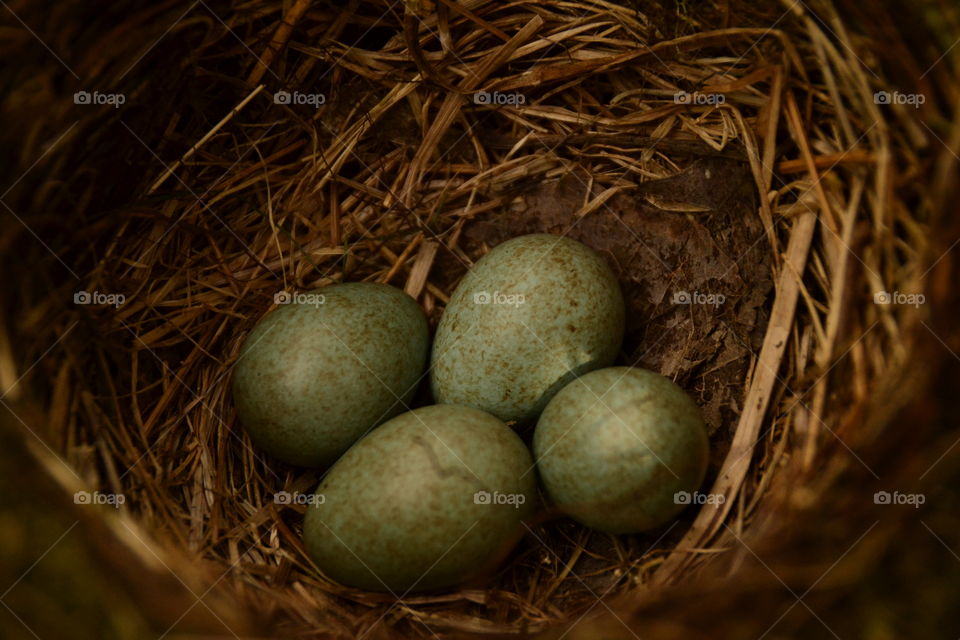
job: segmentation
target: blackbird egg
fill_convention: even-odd
[[[535,474],[531,455],[517,434],[497,418],[473,408],[436,404],[401,414],[373,431],[348,450],[321,481],[304,520],[304,541],[308,552],[325,575],[341,583],[368,590],[389,591],[400,597],[408,592],[452,587],[494,568],[524,532],[523,522],[534,508]]]
[[[234,369],[233,392],[238,417],[254,444],[277,458],[298,466],[321,466],[331,463],[371,428],[402,411],[414,393],[425,366],[429,350],[429,331],[425,316],[419,305],[403,291],[387,285],[372,283],[335,284],[306,293],[276,295],[282,305],[265,317],[247,336]]]
[[[597,253],[579,242],[560,236],[539,234],[516,237],[499,245],[476,263],[454,292],[440,320],[432,350],[431,385],[436,402],[474,406],[507,421],[534,421],[551,397],[575,376],[612,364],[619,349],[624,332],[624,301],[615,275]]]
[[[612,367],[588,373],[572,382],[555,396],[542,413],[534,432],[534,452],[542,483],[554,505],[583,524],[601,531],[618,534],[644,531],[665,523],[680,512],[703,481],[708,461],[708,436],[697,406],[687,394],[669,379],[652,371],[638,368]]]

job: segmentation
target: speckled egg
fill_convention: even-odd
[[[667,377],[642,368],[612,367],[588,373],[572,382],[555,396],[542,413],[534,432],[534,452],[542,483],[553,503],[582,524],[601,531],[618,534],[644,531],[665,523],[680,512],[688,501],[684,499],[700,487],[707,469],[709,444],[705,425],[693,400]]]
[[[325,575],[342,584],[369,590],[392,592],[396,595],[457,585],[495,567],[525,531],[522,521],[534,510],[535,471],[530,453],[517,434],[497,418],[473,408],[436,404],[399,415],[364,437],[339,460],[321,482],[304,520],[304,541],[308,552]]]
[[[233,395],[240,422],[258,447],[287,463],[305,466],[328,465],[370,429],[404,410],[423,374],[429,350],[429,328],[423,311],[413,299],[395,287],[373,283],[335,284],[306,293],[277,295],[283,304],[265,317],[246,338],[234,369]]]
[[[484,410],[506,421],[534,421],[552,396],[577,375],[612,364],[619,349],[624,332],[624,301],[615,275],[597,253],[579,242],[560,236],[537,234],[517,237],[500,244],[476,263],[454,292],[438,326],[432,351],[431,384],[436,402],[466,405]]]

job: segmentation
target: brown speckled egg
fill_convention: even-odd
[[[233,394],[239,419],[255,445],[278,458],[294,465],[321,466],[332,462],[368,430],[404,410],[423,373],[429,349],[429,330],[423,311],[411,297],[395,287],[373,283],[347,283],[327,286],[310,292],[280,297],[285,303],[264,318],[246,338],[234,369]]]
[[[683,494],[695,492],[703,481],[708,462],[709,444],[705,425],[693,400],[679,387],[666,377],[642,368],[612,367],[588,373],[572,382],[555,396],[544,410],[536,426],[533,447],[542,484],[552,501],[563,511],[586,526],[609,533],[641,532],[667,522],[684,508]]]
[[[436,333],[431,359],[431,385],[436,402],[466,405],[482,409],[506,421],[534,421],[552,396],[577,375],[612,364],[620,347],[624,330],[624,302],[616,277],[599,255],[583,244],[560,236],[537,234],[517,237],[502,243],[477,262],[455,290],[443,314]]]
[[[531,454],[515,432],[493,416],[472,408],[447,405],[426,406],[397,416],[359,441],[338,461],[321,482],[304,520],[304,542],[310,555],[325,575],[343,584],[369,590],[392,592],[396,595],[454,586],[494,567],[525,531],[522,522],[534,509],[535,475]]]

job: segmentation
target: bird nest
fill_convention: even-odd
[[[908,358],[901,336],[916,320],[924,242],[921,201],[906,193],[904,175],[917,175],[915,110],[870,70],[869,46],[846,31],[830,4],[789,3],[731,13],[726,4],[692,7],[581,0],[566,2],[354,2],[345,7],[301,1],[128,10],[93,18],[82,4],[63,6],[51,19],[89,25],[73,34],[77,98],[56,116],[80,121],[53,143],[45,180],[18,201],[47,212],[27,219],[46,230],[43,245],[29,245],[17,268],[24,311],[13,342],[38,357],[53,343],[31,378],[51,468],[73,490],[125,497],[119,509],[102,511],[117,545],[133,548],[129,561],[168,568],[201,598],[229,629],[269,629],[285,637],[536,633],[564,627],[595,611],[615,612],[682,584],[724,576],[776,529],[777,515],[824,489],[821,471],[861,434],[869,401]],[[643,535],[611,536],[542,512],[505,564],[486,583],[418,595],[369,593],[333,583],[312,564],[300,539],[304,507],[275,497],[313,489],[324,471],[290,467],[258,452],[238,425],[228,385],[242,340],[282,295],[349,280],[400,286],[420,303],[434,328],[456,284],[479,257],[507,238],[535,231],[569,236],[596,249],[617,273],[627,302],[627,330],[618,364],[648,367],[676,380],[699,404],[709,429],[712,455],[707,480],[678,520]],[[27,111],[52,83],[42,78],[21,104]],[[413,404],[431,402],[423,388]]]

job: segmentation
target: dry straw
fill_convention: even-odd
[[[31,295],[25,323],[38,345],[63,339],[46,360],[45,409],[38,414],[49,449],[35,447],[66,485],[127,495],[123,516],[107,517],[103,535],[132,550],[125,561],[161,573],[164,565],[201,593],[212,586],[225,598],[209,608],[239,628],[270,621],[272,632],[288,637],[323,633],[346,637],[463,632],[510,634],[556,630],[606,601],[620,603],[684,582],[805,493],[769,499],[774,486],[823,470],[811,492],[837,472],[823,457],[862,417],[866,400],[908,356],[902,338],[918,319],[914,307],[872,303],[875,292],[920,292],[924,202],[904,202],[903,179],[918,172],[916,109],[877,103],[874,92],[890,89],[861,57],[867,55],[828,4],[785,3],[738,16],[715,6],[648,8],[598,0],[549,3],[470,0],[407,7],[360,1],[342,7],[301,1],[196,7],[162,35],[180,8],[114,17],[116,26],[85,37],[92,54],[76,63],[78,75],[127,96],[125,109],[84,119],[60,144],[83,152],[46,169],[65,183],[50,182],[34,201],[75,210],[80,223],[50,244],[80,282]],[[704,491],[725,496],[721,507],[690,508],[678,525],[648,536],[606,537],[566,522],[540,521],[491,583],[442,594],[395,599],[329,583],[310,563],[300,540],[302,506],[274,503],[276,491],[309,491],[320,476],[267,461],[238,428],[227,384],[240,342],[282,291],[299,291],[342,280],[388,282],[415,296],[435,323],[459,277],[488,247],[470,236],[471,224],[504,221],[531,188],[573,176],[587,186],[576,220],[599,216],[652,180],[678,174],[703,157],[745,162],[757,205],[750,208],[773,286],[737,391],[742,410],[711,436],[718,456]],[[72,306],[72,293],[79,290],[124,294],[120,306]]]

